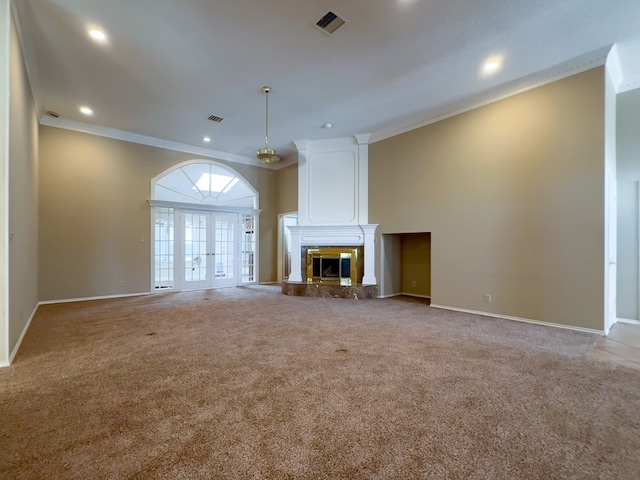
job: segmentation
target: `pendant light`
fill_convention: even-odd
[[[258,159],[262,162],[266,164],[271,164],[279,162],[280,158],[277,154],[275,150],[269,147],[268,133],[269,123],[269,92],[271,91],[271,87],[267,86],[262,86],[262,92],[265,93],[266,101],[266,118],[265,141],[265,147],[257,150],[256,154]]]

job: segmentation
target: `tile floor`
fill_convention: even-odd
[[[591,358],[602,360],[610,361],[627,366],[640,369],[640,325],[621,323],[616,323],[612,328],[608,336],[601,338],[595,346],[591,353]]]

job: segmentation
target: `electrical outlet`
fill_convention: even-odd
[[[125,287],[125,283],[124,281],[120,281],[120,287]]]
[[[492,296],[489,294],[485,294],[484,297],[486,303],[491,303],[492,301]]]
[[[417,286],[417,283],[414,279],[412,282],[412,286],[415,287]]]

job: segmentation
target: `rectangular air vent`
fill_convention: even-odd
[[[215,115],[210,115],[208,118],[208,120],[220,123],[221,121],[222,123],[223,118]]]
[[[316,22],[316,26],[326,33],[331,35],[348,21],[334,12],[330,11],[323,16],[320,20]]]

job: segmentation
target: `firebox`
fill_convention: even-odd
[[[322,247],[318,248],[306,248],[306,276],[308,282],[335,283],[342,285],[354,285],[361,282],[362,274],[362,267],[361,263],[362,255],[362,247]]]

